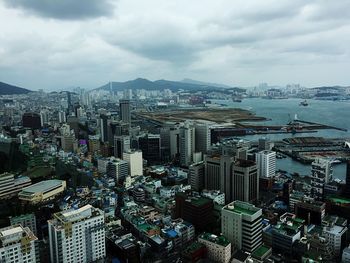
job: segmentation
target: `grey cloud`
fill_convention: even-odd
[[[104,16],[108,16],[113,14],[113,6],[109,0],[44,0],[3,0],[9,7],[18,8],[38,16],[51,18],[65,20],[74,20],[87,19],[99,17]]]

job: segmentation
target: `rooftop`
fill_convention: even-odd
[[[205,248],[204,244],[202,244],[198,242],[193,242],[193,243],[185,248],[184,252],[185,254],[187,253],[191,253],[195,251],[196,251],[201,248]]]
[[[261,258],[267,253],[271,250],[271,248],[264,245],[261,246],[257,248],[257,249],[253,251],[252,256],[255,258],[261,259],[259,258]]]
[[[11,235],[18,234],[23,232],[22,227],[18,227],[20,226],[16,227],[15,227],[4,230],[0,232],[0,236],[3,237],[9,236]]]
[[[350,199],[345,198],[341,197],[333,196],[335,197],[329,197],[328,200],[330,200],[332,202],[342,204],[350,204]]]
[[[237,213],[242,214],[249,215],[253,215],[259,211],[260,209],[251,204],[239,201],[235,201],[225,206],[224,209]]]
[[[225,238],[227,237],[222,236],[218,236],[208,233],[204,233],[199,236],[200,239],[203,239],[211,242],[225,247],[231,243]]]
[[[56,218],[63,222],[75,222],[83,219],[88,218],[92,216],[96,216],[101,215],[100,211],[89,204],[77,209],[71,209],[67,211],[61,212],[55,214],[55,218]]]
[[[44,192],[56,187],[57,187],[63,184],[65,181],[61,180],[56,180],[56,179],[54,180],[48,180],[42,181],[38,183],[34,184],[23,189],[22,191],[27,192],[35,193],[40,192]]]

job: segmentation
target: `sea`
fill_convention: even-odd
[[[254,135],[244,136],[246,140],[256,141],[260,138],[268,138],[272,141],[280,140],[291,137],[316,136],[330,138],[343,138],[350,141],[350,101],[307,100],[309,106],[300,106],[299,103],[303,100],[294,98],[283,99],[244,98],[241,102],[234,102],[230,100],[212,100],[212,103],[224,105],[223,107],[247,109],[256,115],[267,118],[269,120],[258,122],[259,124],[284,125],[295,118],[301,120],[319,123],[346,129],[348,131],[330,130],[321,130],[315,133],[281,134],[274,134]],[[288,157],[284,159],[277,159],[277,168],[292,173],[296,172],[303,176],[311,174],[311,165],[303,164],[296,161]],[[333,177],[345,181],[346,169],[346,164],[336,164],[333,168]]]

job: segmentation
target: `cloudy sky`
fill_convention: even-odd
[[[77,86],[85,88],[94,88],[112,80],[121,81],[142,77],[152,80],[161,79],[179,80],[187,78],[236,86],[253,86],[263,82],[276,85],[284,85],[288,83],[298,83],[310,87],[318,85],[350,85],[350,1],[346,0],[308,0],[214,0],[112,0],[0,0],[0,81],[18,85],[32,89],[44,89],[51,90]]]

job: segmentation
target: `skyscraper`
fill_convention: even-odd
[[[204,186],[205,165],[203,162],[198,162],[200,163],[195,163],[190,165],[189,168],[188,178],[188,182],[191,186],[191,190],[192,189],[196,191],[200,191],[203,190]]]
[[[94,262],[102,259],[106,256],[105,239],[105,232],[104,213],[99,209],[95,208],[90,205],[87,205],[76,210],[71,210],[55,213],[53,219],[48,221],[48,226],[50,250],[50,258],[52,263],[65,262]]]
[[[130,100],[126,99],[122,99],[124,100],[120,100],[119,104],[120,110],[120,119],[122,122],[131,124],[131,113],[130,104]]]
[[[103,142],[107,142],[108,140],[108,116],[104,114],[101,114],[100,119],[100,127],[101,141]]]
[[[256,162],[258,169],[259,173],[259,177],[263,177],[268,178],[273,177],[275,176],[276,168],[276,152],[272,151],[264,150],[265,151],[258,152],[256,155]]]
[[[237,160],[234,164],[232,169],[233,183],[231,188],[232,192],[231,197],[232,195],[232,200],[238,200],[246,202],[251,202],[257,200],[259,197],[259,180],[257,168],[255,162],[247,160]]]
[[[346,174],[346,185],[344,194],[346,197],[350,197],[350,160],[347,161]]]
[[[208,123],[195,123],[195,148],[197,152],[202,152],[204,155],[208,151],[211,145],[211,140],[210,127]]]
[[[224,236],[227,237],[234,247],[251,253],[262,244],[262,210],[249,203],[239,201],[235,201],[223,207],[221,213],[221,230]]]
[[[123,160],[127,161],[129,165],[129,173],[131,177],[140,176],[138,175],[143,175],[143,158],[142,151],[132,151],[130,150],[126,152],[123,152]]]
[[[65,123],[67,121],[66,116],[66,112],[64,111],[59,111],[58,113],[58,117],[59,123]]]
[[[189,166],[193,161],[193,154],[195,150],[195,129],[192,127],[187,123],[185,123],[185,125],[181,127],[180,128],[180,132],[179,136],[180,140],[180,164],[183,166]]]
[[[161,151],[161,138],[159,134],[145,134],[145,135],[141,137],[140,136],[138,141],[139,143],[139,148],[143,153],[144,159],[146,159],[147,160],[149,164],[159,163],[161,160],[161,155],[160,157]]]
[[[220,178],[220,164],[221,164],[220,160],[220,156],[205,156],[205,161],[204,159],[205,167],[205,181],[204,179],[205,188],[209,190],[219,190],[221,185]]]
[[[318,158],[312,163],[311,168],[311,187],[312,185],[311,193],[312,197],[316,198],[318,200],[323,200],[324,185],[328,183],[332,177],[333,171],[331,161],[324,159]]]
[[[129,151],[131,147],[130,146],[131,142],[130,141],[130,136],[114,136],[114,156],[118,158],[123,158],[123,152]]]

